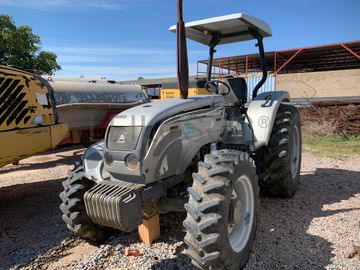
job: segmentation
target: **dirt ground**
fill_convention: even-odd
[[[104,245],[99,247],[93,246],[71,235],[62,221],[59,209],[60,200],[58,196],[62,189],[61,183],[66,177],[68,171],[74,162],[80,158],[81,149],[68,148],[37,156],[21,161],[19,166],[10,166],[0,169],[0,269],[191,269],[190,262],[185,253],[183,241],[182,221],[184,214],[170,214],[161,217],[162,237],[150,248],[138,242],[136,233],[129,234],[117,233]],[[360,246],[360,157],[352,157],[344,159],[322,158],[304,152],[300,187],[294,198],[284,200],[270,197],[261,197],[261,212],[258,225],[257,236],[253,251],[246,269],[360,269],[360,258],[356,251],[356,246]],[[123,250],[126,245],[137,248],[144,254],[140,257],[124,257]]]

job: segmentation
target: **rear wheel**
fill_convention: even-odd
[[[60,195],[62,202],[60,206],[60,209],[62,213],[62,218],[65,222],[68,229],[80,237],[91,242],[98,243],[105,241],[111,232],[110,229],[104,228],[93,223],[87,215],[83,198],[85,192],[92,188],[94,186],[94,182],[89,180],[84,177],[84,170],[82,166],[77,166],[74,170],[70,172],[68,179],[63,182],[64,191]]]
[[[246,265],[254,240],[257,220],[258,198],[258,188],[256,172],[253,162],[248,153],[231,150],[222,150],[206,156],[204,163],[200,162],[198,173],[193,173],[193,186],[189,188],[189,201],[185,206],[187,217],[184,222],[184,226],[187,232],[184,240],[188,247],[188,254],[191,258],[194,265],[201,269],[238,269]]]
[[[263,169],[263,176],[260,182],[262,188],[276,196],[283,197],[290,197],[294,195],[297,189],[300,176],[301,160],[302,139],[300,119],[298,111],[294,106],[282,104],[279,109],[276,117],[274,125],[268,145],[263,149],[259,150],[264,154],[265,166]],[[262,164],[257,164],[261,168]]]

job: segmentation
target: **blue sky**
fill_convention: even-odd
[[[40,35],[43,48],[56,53],[63,70],[56,73],[57,76],[86,77],[104,77],[117,80],[135,79],[140,76],[147,78],[175,76],[175,35],[167,31],[176,21],[175,0],[10,0],[0,0],[0,13],[12,15],[17,25],[25,24],[31,26],[36,34]],[[241,12],[256,16],[268,22],[273,30],[273,37],[265,39],[265,47],[267,51],[356,40],[360,40],[360,0],[214,0],[184,0],[185,21]],[[252,42],[247,43],[219,47],[217,57],[256,52]],[[207,50],[204,46],[189,42],[190,73],[196,74],[196,61],[207,58]]]

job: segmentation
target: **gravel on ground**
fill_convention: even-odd
[[[0,170],[0,269],[111,269],[115,270],[126,269],[193,269],[187,256],[183,239],[182,221],[186,215],[172,213],[161,216],[161,238],[150,247],[140,243],[136,233],[115,233],[102,247],[94,246],[74,236],[66,229],[58,208],[60,201],[58,195],[62,189],[61,185],[73,163],[81,157],[82,149],[68,148],[58,150],[21,161],[17,166],[8,166]],[[280,199],[262,196],[260,214],[255,245],[245,270],[262,269],[327,269],[360,270],[360,254],[356,254],[360,241],[360,157],[341,159],[320,157],[304,152],[301,178],[298,192],[292,199]],[[143,256],[124,256],[124,250],[128,247],[139,250]]]

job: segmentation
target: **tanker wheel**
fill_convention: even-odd
[[[200,269],[239,269],[245,266],[251,251],[255,236],[259,199],[258,195],[259,191],[254,163],[247,153],[233,150],[220,150],[212,154],[205,156],[205,162],[199,162],[199,172],[193,174],[193,186],[189,188],[189,201],[185,206],[187,217],[183,223],[187,233],[184,240],[188,247],[187,252],[195,266]]]
[[[93,143],[91,139],[91,135],[90,130],[84,130],[83,132],[82,130],[80,142],[82,146],[86,147],[84,148],[89,148]]]
[[[294,106],[283,104],[281,104],[277,114],[268,145],[262,150],[265,156],[264,179],[260,181],[261,187],[275,196],[284,197],[290,197],[294,195],[297,189],[300,176],[301,162],[301,156],[302,142],[300,118],[298,111]]]
[[[94,182],[89,180],[84,177],[84,168],[81,166],[75,165],[75,169],[71,171],[67,180],[63,182],[64,191],[59,194],[62,201],[60,208],[62,215],[62,219],[66,222],[67,228],[75,234],[84,239],[94,243],[100,243],[106,240],[111,235],[111,229],[105,228],[93,223],[86,213],[83,197],[86,192],[94,186]]]

